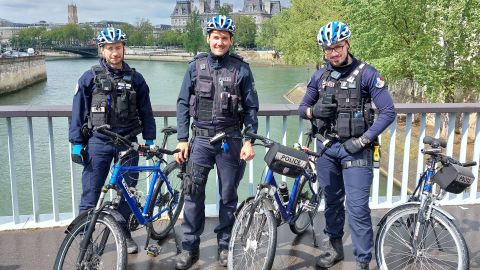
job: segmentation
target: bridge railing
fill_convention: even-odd
[[[81,192],[81,166],[75,164],[70,161],[70,146],[68,142],[68,121],[71,114],[71,106],[0,106],[0,131],[0,189],[4,192],[3,200],[0,206],[0,229],[44,227],[66,224],[78,214],[78,205]],[[396,121],[381,135],[382,154],[381,169],[375,169],[370,202],[371,208],[389,208],[406,200],[423,168],[424,161],[420,151],[423,147],[422,140],[424,136],[433,136],[447,139],[446,153],[463,161],[472,160],[479,162],[480,152],[480,104],[396,104],[397,116]],[[299,119],[296,105],[284,104],[262,105],[259,112],[259,132],[286,145],[304,141],[303,134],[309,126],[309,122]],[[239,190],[239,201],[254,194],[255,186],[264,173],[263,148],[255,147],[256,157],[249,163]],[[476,179],[473,185],[462,194],[446,197],[441,203],[448,204],[459,204],[480,203],[478,180],[479,164],[472,168]],[[175,106],[154,106],[154,114],[157,120],[157,130],[169,125],[176,125],[175,114]],[[218,214],[217,176],[212,171],[208,184],[213,193],[207,196],[206,214],[213,216]],[[170,149],[175,147],[176,141],[173,137],[169,144]],[[139,188],[147,187],[139,184]],[[159,133],[156,140],[160,140]]]

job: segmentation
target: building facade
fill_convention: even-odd
[[[240,15],[249,16],[255,21],[257,27],[262,24],[264,20],[270,18],[282,10],[280,1],[262,0],[244,0],[244,5],[242,10],[237,12],[233,12],[233,5],[225,3],[221,6],[220,0],[214,0],[213,9],[211,4],[213,0],[199,0],[198,10],[194,5],[194,0],[177,0],[176,5],[171,15],[171,24],[173,30],[184,31],[190,16],[193,11],[197,10],[200,16],[201,24],[204,26],[210,17],[218,15],[221,7],[222,7],[228,10],[232,16],[236,16]]]

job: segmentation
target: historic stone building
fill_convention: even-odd
[[[200,16],[202,25],[204,25],[210,17],[217,15],[219,10],[222,6],[221,5],[220,0],[214,0],[214,4],[212,8],[212,0],[199,0],[198,10],[194,5],[194,0],[177,0],[176,5],[171,15],[171,19],[172,29],[183,31],[185,28],[190,15],[194,10],[198,11]],[[244,5],[242,10],[238,12],[233,12],[233,5],[231,4],[223,3],[223,7],[227,9],[232,16],[240,15],[244,15],[252,17],[258,26],[266,19],[271,17],[282,10],[280,1],[262,0],[244,0]]]
[[[78,24],[77,7],[77,6],[73,4],[69,4],[71,5],[68,5],[68,23],[71,24]]]

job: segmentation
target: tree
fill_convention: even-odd
[[[276,38],[277,34],[277,29],[275,23],[275,17],[272,18],[267,20],[263,22],[261,26],[259,31],[257,32],[257,36],[255,39],[256,46],[259,47],[273,49],[275,48],[273,43],[271,42]]]
[[[218,11],[219,15],[230,16],[230,10],[227,6],[223,5],[225,6],[221,6]]]
[[[446,102],[463,101],[465,95],[473,91],[480,92],[480,84],[479,80],[480,68],[478,64],[480,45],[480,34],[479,30],[480,22],[479,0],[464,0],[456,1],[440,0],[436,1],[408,0],[385,1],[381,0],[361,0],[355,2],[355,7],[352,11],[351,27],[352,31],[352,47],[358,55],[373,64],[385,75],[391,80],[410,79],[425,87],[425,93],[429,101],[442,101]]]
[[[256,25],[254,21],[251,17],[247,16],[245,16],[239,15],[241,16],[236,16],[234,19],[236,25],[236,29],[235,40],[236,44],[243,47],[250,48],[255,47]]]
[[[184,38],[183,42],[185,51],[193,53],[195,56],[200,49],[205,47],[205,38],[204,38],[200,20],[200,15],[199,17],[198,11],[193,11],[190,16],[185,29]]]
[[[162,46],[179,46],[183,45],[183,34],[180,32],[173,30],[169,30],[171,31],[167,31],[160,33],[158,40],[158,44]]]
[[[281,12],[271,19],[272,28],[271,31],[276,33],[276,36],[271,39],[270,44],[279,51],[281,51],[287,62],[294,64],[317,63],[322,60],[322,51],[318,49],[316,38],[319,28],[328,21],[335,20],[342,20],[346,19],[349,12],[349,5],[342,4],[342,0],[331,0],[326,4],[320,0],[290,0],[291,5],[290,8]]]

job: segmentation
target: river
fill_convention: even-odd
[[[51,59],[46,61],[47,71],[47,81],[34,85],[12,94],[0,96],[0,105],[71,105],[76,83],[79,77],[93,65],[97,63],[97,59]],[[144,76],[150,88],[150,96],[153,105],[175,104],[183,78],[188,63],[176,62],[146,61],[131,60],[127,62]],[[272,66],[251,66],[260,103],[276,104],[287,103],[282,95],[299,82],[307,82],[315,69],[304,67]],[[12,119],[15,165],[20,213],[27,214],[32,212],[32,191],[28,132],[26,118]],[[53,208],[51,196],[52,191],[47,122],[45,118],[33,118],[35,165],[34,174],[38,182],[40,213],[51,213]],[[69,148],[68,139],[68,124],[66,119],[53,119],[55,143],[55,161],[56,169],[53,173],[56,183],[55,187],[58,191],[58,198],[61,212],[71,212]],[[6,122],[4,118],[0,123],[0,187],[4,194],[0,208],[0,216],[12,215],[7,139]],[[255,170],[264,166],[263,157],[264,150],[256,146]],[[80,181],[81,167],[74,164],[74,173],[76,177],[75,185],[80,189]],[[297,119],[291,119],[289,123],[289,134],[295,134],[298,127],[295,123]],[[272,121],[272,130],[280,130],[281,121]],[[247,192],[244,184],[240,191],[240,197],[244,198]],[[259,133],[263,133],[265,128],[264,120],[261,120]],[[213,185],[215,180],[214,173],[210,174],[209,185]],[[157,119],[157,127],[163,127],[162,119]],[[209,196],[208,203],[214,203],[215,196]],[[175,119],[169,119],[169,125],[176,125]],[[279,132],[274,132],[272,136],[280,141],[281,137],[276,137]],[[295,140],[295,135],[290,135],[288,142]],[[170,147],[174,146],[176,140],[171,140]]]

